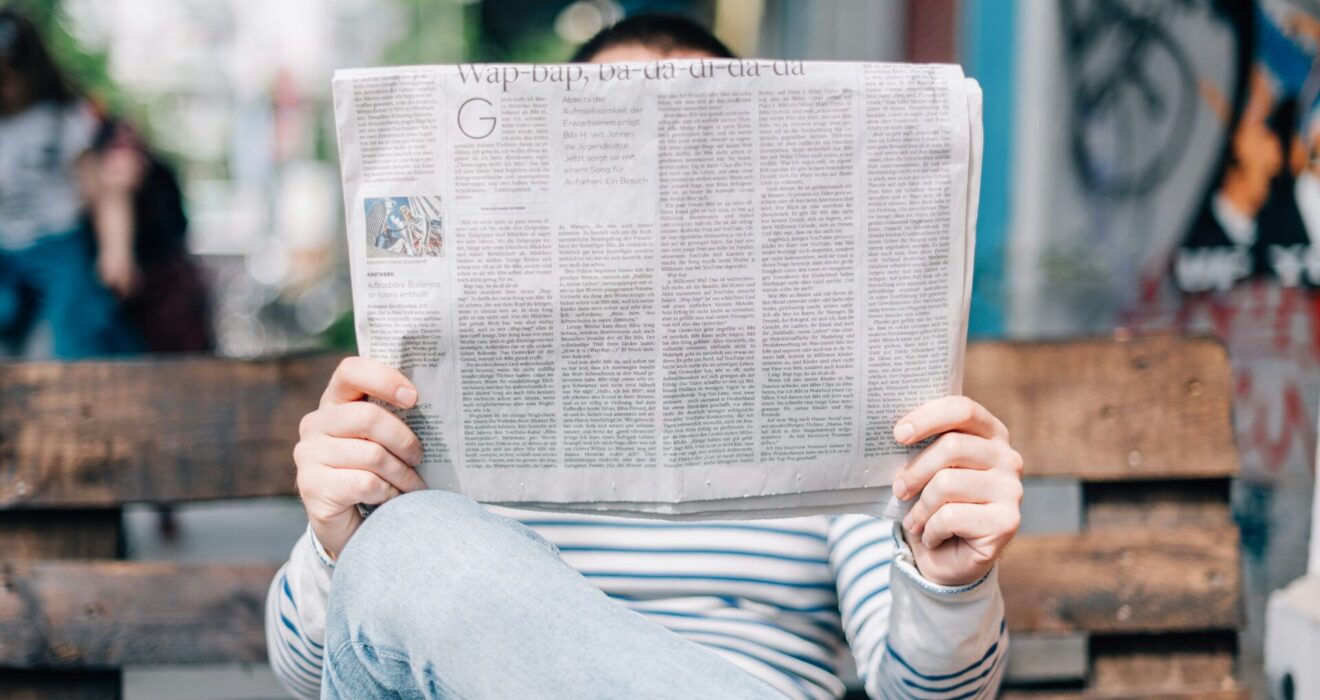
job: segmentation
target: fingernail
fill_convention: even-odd
[[[911,532],[913,529],[913,523],[914,519],[912,515],[908,513],[908,515],[904,517],[902,522],[903,526],[907,531]]]
[[[906,484],[902,479],[896,478],[893,483],[892,487],[895,494],[900,500],[905,500],[908,496],[908,488]]]
[[[914,428],[910,423],[904,422],[900,422],[895,427],[893,433],[896,440],[901,443],[905,443],[909,441],[914,434]]]
[[[398,404],[406,408],[413,406],[417,398],[417,392],[413,388],[404,386],[397,389],[395,393],[395,397]]]

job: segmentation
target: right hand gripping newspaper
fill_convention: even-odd
[[[751,518],[841,512],[897,514],[889,485],[916,450],[893,441],[893,424],[927,400],[961,391],[982,147],[980,87],[956,66],[754,60],[667,60],[643,64],[463,65],[344,70],[335,74],[334,99],[344,190],[357,338],[361,353],[402,370],[418,386],[420,401],[401,415],[424,443],[427,485],[510,506],[666,518]]]

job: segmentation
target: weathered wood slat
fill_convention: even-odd
[[[37,363],[0,365],[0,507],[62,507],[110,505],[134,501],[200,500],[289,494],[293,490],[289,455],[301,416],[313,408],[338,357],[324,355],[255,362],[206,358],[61,364]],[[1117,343],[1110,341],[1018,344],[984,343],[969,347],[965,389],[1008,422],[1031,476],[1073,475],[1090,480],[1189,478],[1234,475],[1238,469],[1229,421],[1229,367],[1222,347],[1213,341],[1158,337]]]
[[[276,568],[268,565],[184,565],[163,563],[52,561],[30,562],[0,561],[0,665],[33,668],[103,668],[146,663],[262,661],[265,657],[263,614],[265,594]]]
[[[1106,340],[1058,343],[982,343],[969,345],[964,386],[966,393],[984,404],[1007,424],[1030,476],[1074,476],[1087,480],[1157,479],[1234,476],[1239,470],[1230,422],[1231,372],[1224,347],[1216,341],[1160,336],[1117,342]]]
[[[91,510],[36,510],[0,511],[0,556],[13,560],[57,558],[115,558],[122,555],[122,508],[102,508]],[[113,669],[84,669],[53,672],[14,668],[0,668],[0,698],[16,700],[53,698],[73,700],[112,700],[121,697],[121,672]],[[0,602],[11,593],[0,573]],[[6,633],[0,630],[0,639]]]
[[[10,562],[0,565],[0,664],[45,667],[101,667],[137,663],[152,663],[260,660],[264,655],[261,610],[273,566],[208,566],[121,562]],[[1007,550],[1001,576],[1010,627],[1016,631],[1063,632],[1133,632],[1236,628],[1240,622],[1236,538],[1231,530],[1212,532],[1191,530],[1162,533],[1140,531],[1021,538]]]
[[[1089,686],[1096,691],[1117,694],[1139,692],[1170,692],[1193,688],[1224,690],[1236,688],[1235,667],[1237,636],[1234,631],[1228,630],[1218,633],[1211,633],[1149,636],[1145,635],[1099,636],[1091,640],[1092,668]]]
[[[1237,531],[1228,527],[1211,530],[1191,528],[1165,530],[1137,529],[1088,532],[1078,535],[1020,537],[1004,552],[999,583],[1004,591],[1009,628],[1022,631],[1051,632],[1081,631],[1110,633],[1237,629],[1242,621]]]
[[[0,364],[0,508],[104,506],[136,501],[169,501],[281,495],[293,493],[292,449],[301,417],[314,407],[339,357],[324,355],[256,362],[204,358],[113,362]]]

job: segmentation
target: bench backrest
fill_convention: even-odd
[[[1155,337],[1122,341],[975,344],[969,349],[965,390],[1006,421],[1025,460],[1029,483],[1024,531],[1006,553],[1001,578],[1013,637],[1012,686],[1053,696],[1246,698],[1235,676],[1236,631],[1242,624],[1238,537],[1228,512],[1228,485],[1238,469],[1230,422],[1231,375],[1224,349],[1210,340]],[[119,508],[130,502],[174,502],[294,495],[290,452],[301,416],[315,405],[338,356],[313,355],[252,362],[206,358],[82,363],[24,363],[0,365],[0,694],[41,696],[60,687],[80,697],[114,697],[122,665],[265,660],[262,608],[273,565],[207,565],[117,561],[122,555]]]

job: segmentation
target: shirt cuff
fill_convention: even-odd
[[[895,521],[893,525],[897,550],[894,559],[894,567],[921,590],[933,596],[943,598],[957,598],[971,596],[973,591],[983,588],[985,583],[993,579],[997,568],[997,563],[976,581],[966,584],[954,586],[939,584],[926,579],[919,571],[912,551],[906,541],[901,522]],[[994,587],[990,585],[989,589],[993,591]]]
[[[307,530],[307,536],[318,559],[322,565],[328,569],[333,570],[335,565],[334,561],[328,554],[309,524]]]

